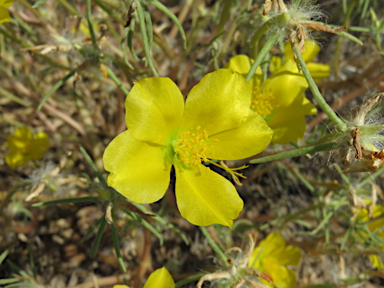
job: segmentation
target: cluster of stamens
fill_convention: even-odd
[[[206,131],[199,126],[192,130],[192,132],[188,130],[180,134],[178,138],[173,145],[174,149],[174,152],[178,154],[180,161],[186,164],[191,164],[195,165],[199,164],[203,161],[208,162],[208,156],[212,156],[212,152],[207,156],[206,153],[207,149],[213,146],[212,142],[218,142],[218,139],[208,139],[208,135]]]
[[[274,108],[279,107],[276,103],[275,98],[271,93],[265,93],[257,89],[258,90],[254,89],[256,90],[253,90],[253,95],[251,105],[251,109],[263,117],[271,114]]]

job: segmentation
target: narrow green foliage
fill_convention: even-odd
[[[2,253],[1,252],[0,259],[0,265],[1,265],[8,255],[10,251],[15,247],[13,246],[11,246]]]
[[[97,44],[95,35],[93,27],[92,15],[91,10],[91,0],[86,0],[86,16],[88,23],[88,28],[90,33],[92,44],[94,51],[98,53],[99,49],[98,45]]]
[[[144,46],[144,50],[146,55],[146,59],[149,66],[152,72],[155,76],[156,77],[158,77],[158,74],[155,68],[151,58],[150,51],[150,45],[149,40],[147,34],[147,27],[144,14],[143,5],[141,1],[136,10],[138,17],[141,32]]]
[[[319,90],[309,71],[305,62],[302,57],[298,47],[296,43],[293,48],[303,73],[308,83],[310,89],[319,106],[320,106],[334,124],[338,126],[338,130],[339,128],[343,132],[347,130],[347,128],[345,122],[340,118],[339,118],[329,105],[326,102]]]
[[[222,264],[226,267],[230,266],[229,265],[227,261],[227,257],[217,244],[212,238],[206,228],[207,227],[199,227],[206,238],[208,242],[208,243],[215,252],[217,255],[221,260]]]
[[[160,245],[161,246],[163,245],[164,241],[164,240],[161,233],[154,228],[151,224],[146,221],[146,220],[135,213],[128,210],[129,209],[122,208],[122,209],[124,212],[146,228],[159,239]]]
[[[48,1],[49,0],[40,0],[36,2],[32,7],[32,8],[36,9],[37,8],[41,5]]]
[[[101,223],[102,222],[104,217],[101,217],[98,221],[89,228],[87,232],[82,238],[80,241],[80,243],[83,243],[92,233]]]
[[[5,279],[0,279],[0,285],[4,285],[13,283],[18,282],[21,280],[17,278],[7,278]]]
[[[263,47],[259,52],[254,60],[254,61],[245,79],[249,82],[251,80],[255,73],[257,69],[263,61],[265,57],[270,51],[270,50],[275,44],[278,40],[280,36],[280,32],[276,31],[270,37]]]
[[[179,228],[163,219],[163,218],[152,212],[147,210],[144,206],[140,205],[135,205],[136,209],[137,208],[146,214],[153,216],[152,220],[153,219],[163,225],[168,227],[173,230],[176,234],[180,236],[185,243],[186,245],[190,245],[188,238],[186,236]]]
[[[266,162],[278,160],[295,157],[302,156],[309,153],[314,153],[324,151],[329,151],[334,150],[339,148],[340,144],[335,142],[331,142],[331,143],[320,144],[293,150],[283,152],[268,156],[255,159],[248,161],[252,164],[264,163]]]
[[[70,78],[76,74],[77,68],[73,70],[63,78],[54,85],[51,89],[44,97],[40,103],[37,108],[37,110],[41,110],[42,107],[47,100]]]
[[[118,234],[115,226],[113,222],[110,226],[112,232],[114,248],[115,248],[117,258],[120,265],[120,266],[124,272],[127,272],[126,268],[123,261],[120,250],[119,243]]]
[[[83,203],[93,203],[101,201],[99,197],[94,197],[88,196],[90,197],[71,198],[61,199],[51,201],[35,203],[31,205],[34,207],[40,207],[52,205],[63,204]]]
[[[82,154],[87,162],[90,166],[93,171],[105,190],[108,190],[109,188],[107,183],[105,179],[100,171],[92,159],[86,151],[82,146],[83,145],[79,145],[79,148]]]
[[[119,89],[127,96],[129,94],[129,90],[126,88],[124,86],[119,79],[109,67],[107,67],[107,73],[109,78],[113,80]],[[130,65],[127,61],[126,63]]]
[[[100,242],[106,226],[107,222],[104,215],[101,219],[102,219],[97,233],[93,242],[91,253],[92,257],[95,257],[97,253]]]
[[[186,49],[186,37],[185,32],[181,24],[176,16],[164,5],[159,1],[157,0],[149,0],[147,1],[156,7],[168,16],[174,22],[178,29],[183,40],[184,49]]]

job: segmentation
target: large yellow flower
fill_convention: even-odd
[[[331,71],[330,66],[326,64],[324,64],[313,62],[313,58],[320,52],[320,47],[315,40],[306,40],[304,46],[306,51],[302,55],[304,61],[305,61],[309,71],[315,82],[319,82],[330,75]],[[281,66],[282,59],[277,56],[273,56],[270,63],[270,70],[272,73],[278,70]],[[294,60],[292,48],[289,42],[285,42],[284,49],[285,61],[290,60]],[[296,68],[295,72],[298,72],[298,69]]]
[[[301,257],[301,253],[299,249],[293,246],[286,246],[285,241],[279,233],[275,232],[268,235],[268,237],[260,242],[253,252],[249,262],[249,266],[271,275],[274,283],[277,288],[296,288],[296,275],[294,271],[286,268],[286,265],[297,265],[299,262]],[[264,282],[268,285],[270,283]]]
[[[260,68],[258,68],[252,80],[250,81],[253,88],[253,96],[251,105],[251,109],[261,115],[274,132],[272,142],[282,144],[302,139],[306,127],[305,115],[309,115],[316,114],[316,109],[303,94],[308,87],[306,80],[301,74],[295,72],[297,68],[293,60],[288,60],[285,64],[276,71],[262,84],[262,73]],[[241,74],[245,77],[254,61],[245,55],[238,55],[231,58],[225,66]]]
[[[13,4],[13,0],[0,0],[0,24],[6,22],[10,22],[11,20],[7,8]]]
[[[162,268],[155,270],[149,277],[146,283],[143,288],[174,288],[175,284],[172,277],[168,271],[165,267],[162,267]],[[125,285],[114,285],[113,288],[130,288],[129,286]]]
[[[15,129],[15,135],[9,135],[6,137],[7,141],[7,145],[11,152],[6,155],[5,160],[8,165],[12,168],[15,168],[23,165],[27,162],[35,159],[39,159],[43,157],[45,153],[49,148],[50,144],[48,136],[44,132],[40,132],[34,135],[29,128],[24,126],[19,128]]]
[[[244,204],[231,182],[204,166],[201,162],[211,159],[224,160],[242,159],[261,152],[270,143],[272,132],[260,115],[250,110],[252,89],[250,85],[242,76],[227,69],[221,69],[205,76],[190,92],[185,104],[181,92],[169,78],[145,78],[136,83],[127,97],[125,105],[126,109],[126,121],[128,130],[117,136],[106,149],[103,157],[105,169],[111,173],[108,178],[108,184],[129,199],[137,203],[151,203],[157,201],[163,197],[170,183],[170,172],[173,164],[176,174],[176,197],[179,210],[182,216],[193,224],[204,226],[216,223],[231,226]]]

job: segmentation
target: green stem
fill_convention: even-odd
[[[280,36],[280,34],[277,30],[276,32],[274,32],[257,55],[250,69],[246,78],[247,81],[249,82],[255,74],[256,70],[259,66],[267,54],[268,54],[270,50],[278,40]]]
[[[108,77],[111,78],[121,91],[127,96],[129,94],[129,90],[123,86],[123,85],[119,79],[116,76],[112,70],[108,67],[107,70]]]
[[[284,152],[251,160],[249,163],[254,164],[264,163],[266,162],[278,160],[295,157],[302,156],[309,153],[314,153],[322,151],[328,151],[338,149],[340,145],[339,143],[331,142],[330,143],[315,145],[311,146]]]
[[[381,168],[377,170],[373,173],[358,183],[357,188],[360,188],[372,181],[374,181],[375,178],[380,175],[384,172],[384,167],[382,168]]]
[[[200,228],[202,232],[203,233],[212,249],[214,250],[221,260],[224,266],[228,267],[227,257],[212,238],[211,236],[205,227],[200,226]]]
[[[100,2],[104,2],[103,3],[108,5],[114,9],[119,10],[125,8],[123,3],[124,3],[123,1],[115,0],[100,0]]]
[[[193,281],[197,281],[201,278],[207,274],[205,273],[198,273],[200,274],[193,275],[186,278],[176,283],[175,284],[175,288],[177,288],[189,283]]]
[[[146,28],[144,11],[142,2],[141,1],[136,10],[138,16],[140,29],[142,36],[144,48],[148,65],[155,76],[156,77],[158,77],[158,74],[155,68],[150,55],[150,50],[149,41],[147,33],[147,28]]]
[[[347,130],[347,127],[344,121],[338,117],[331,107],[328,105],[320,92],[307,67],[305,62],[302,57],[298,47],[296,43],[294,46],[294,51],[301,67],[303,73],[309,85],[311,91],[314,97],[318,104],[327,115],[332,122],[336,125],[337,125],[339,129],[343,132]]]
[[[232,5],[233,0],[225,0],[225,4],[224,5],[223,10],[221,13],[221,15],[217,30],[217,35],[221,34],[224,30],[225,23],[228,22],[229,17],[230,13],[230,9]]]
[[[93,27],[92,17],[91,8],[91,0],[86,0],[86,17],[88,22],[89,30],[92,42],[92,45],[95,52],[97,51],[98,53],[99,49],[99,48],[97,44],[95,35]]]

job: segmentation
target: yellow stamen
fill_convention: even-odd
[[[212,142],[218,142],[218,139],[208,139],[208,133],[203,129],[199,126],[191,131],[186,131],[180,134],[178,139],[173,143],[174,151],[179,157],[180,161],[186,164],[191,164],[196,165],[201,163],[201,161],[208,161],[206,153],[207,149],[213,147]],[[209,152],[209,156],[211,156],[213,152]]]
[[[262,116],[266,116],[271,114],[274,108],[277,108],[278,106],[272,93],[267,91],[262,91],[258,88],[257,88],[253,90],[253,95],[251,105],[251,109],[253,110]]]

